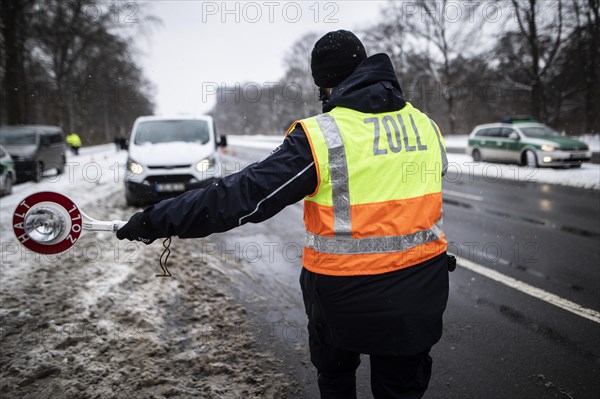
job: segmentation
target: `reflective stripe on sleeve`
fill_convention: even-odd
[[[261,204],[272,197],[292,182],[297,178],[307,171],[313,166],[314,166],[315,162],[313,161],[301,171],[280,186],[276,189],[270,194],[257,202],[255,209],[250,213],[239,218],[238,222],[240,226],[244,223],[243,220],[250,217],[258,211]]]

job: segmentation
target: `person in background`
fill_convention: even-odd
[[[448,300],[448,272],[452,267],[442,226],[442,176],[447,168],[445,145],[437,125],[426,115],[405,101],[390,58],[384,53],[368,57],[361,41],[352,32],[341,30],[328,33],[317,41],[312,52],[311,67],[315,83],[320,90],[324,113],[293,122],[282,144],[264,159],[203,189],[192,191],[162,202],[134,215],[116,234],[119,239],[138,240],[148,244],[159,238],[174,236],[182,238],[203,237],[248,223],[263,222],[291,204],[304,198],[305,244],[300,280],[308,322],[311,361],[317,370],[317,380],[322,398],[356,398],[355,374],[362,354],[370,355],[372,392],[375,398],[421,398],[427,389],[431,374],[432,361],[429,352],[442,335],[442,316]]]
[[[81,140],[79,136],[75,133],[73,132],[66,136],[66,141],[68,145],[71,149],[73,151],[74,155],[78,155],[79,148],[81,147]]]
[[[114,138],[114,143],[116,147],[117,152],[121,151],[122,150],[127,150],[127,140],[124,136],[120,135],[119,135]]]

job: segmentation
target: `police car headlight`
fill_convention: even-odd
[[[127,166],[127,168],[131,173],[136,174],[142,174],[144,170],[143,166],[135,161],[129,160]]]
[[[196,163],[195,167],[196,171],[201,172],[205,172],[211,169],[215,164],[215,159],[211,157],[212,158],[207,158],[202,160],[197,163]]]
[[[549,145],[545,145],[545,144],[541,146],[542,151],[546,151],[548,152],[555,151],[556,149],[556,147]]]

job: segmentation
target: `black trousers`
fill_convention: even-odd
[[[308,321],[309,341],[311,360],[318,373],[318,383],[322,398],[356,398],[355,372],[360,363],[360,354],[370,354],[371,372],[371,389],[375,398],[421,398],[427,389],[431,375],[432,360],[429,354],[431,347],[440,339],[442,328],[442,314],[445,308],[448,295],[448,271],[446,254],[442,255],[416,266],[381,275],[340,277],[320,275],[303,268],[300,279]]]
[[[432,361],[428,351],[412,356],[382,356],[370,355],[371,377],[371,390],[375,399],[386,398],[394,399],[399,398],[421,398],[427,389],[431,375]],[[360,354],[334,347],[321,340],[317,331],[309,323],[309,340],[311,360],[318,372],[318,384],[322,399],[337,398],[356,398],[356,384],[355,373],[360,363]]]

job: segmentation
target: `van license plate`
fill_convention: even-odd
[[[157,192],[167,192],[184,191],[185,189],[185,184],[181,183],[165,183],[163,184],[157,184],[155,187]]]

